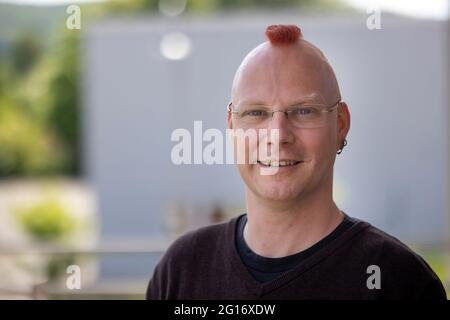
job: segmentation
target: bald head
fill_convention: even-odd
[[[256,47],[244,58],[235,75],[233,82],[231,96],[233,104],[237,106],[244,103],[271,105],[288,105],[299,102],[311,102],[329,105],[336,102],[340,97],[340,93],[337,81],[332,68],[325,56],[319,49],[304,39],[299,28],[294,26],[269,26],[266,31],[269,40]]]

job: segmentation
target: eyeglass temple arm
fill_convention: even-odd
[[[322,111],[323,112],[331,112],[335,110],[333,109],[335,109],[343,102],[340,98],[334,105],[329,108]]]

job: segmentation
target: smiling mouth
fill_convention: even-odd
[[[297,165],[303,162],[303,161],[290,160],[272,161],[262,161],[258,160],[257,163],[264,167],[288,167]]]

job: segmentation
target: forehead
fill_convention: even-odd
[[[294,47],[290,48],[281,48],[271,49],[264,48],[258,52],[251,54],[249,59],[245,60],[239,73],[233,98],[236,104],[250,103],[265,104],[292,104],[304,101],[307,102],[324,103],[327,97],[327,91],[325,75],[323,64],[318,55],[307,48],[299,47]]]
[[[315,92],[309,94],[299,95],[293,95],[281,101],[284,101],[278,104],[284,106],[291,106],[305,104],[325,104],[325,100],[322,95]],[[264,96],[256,96],[250,95],[248,96],[243,96],[237,99],[236,105],[241,106],[259,105],[260,106],[270,106],[278,103],[270,102],[276,99],[264,99]]]

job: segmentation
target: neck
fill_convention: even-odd
[[[293,254],[304,250],[312,246],[333,231],[343,219],[343,215],[332,199],[332,183],[328,186],[307,195],[302,195],[300,200],[290,202],[284,201],[268,201],[260,198],[247,189],[247,214],[248,220],[244,230],[244,237],[247,244],[254,252],[262,256],[269,257],[281,257]]]

